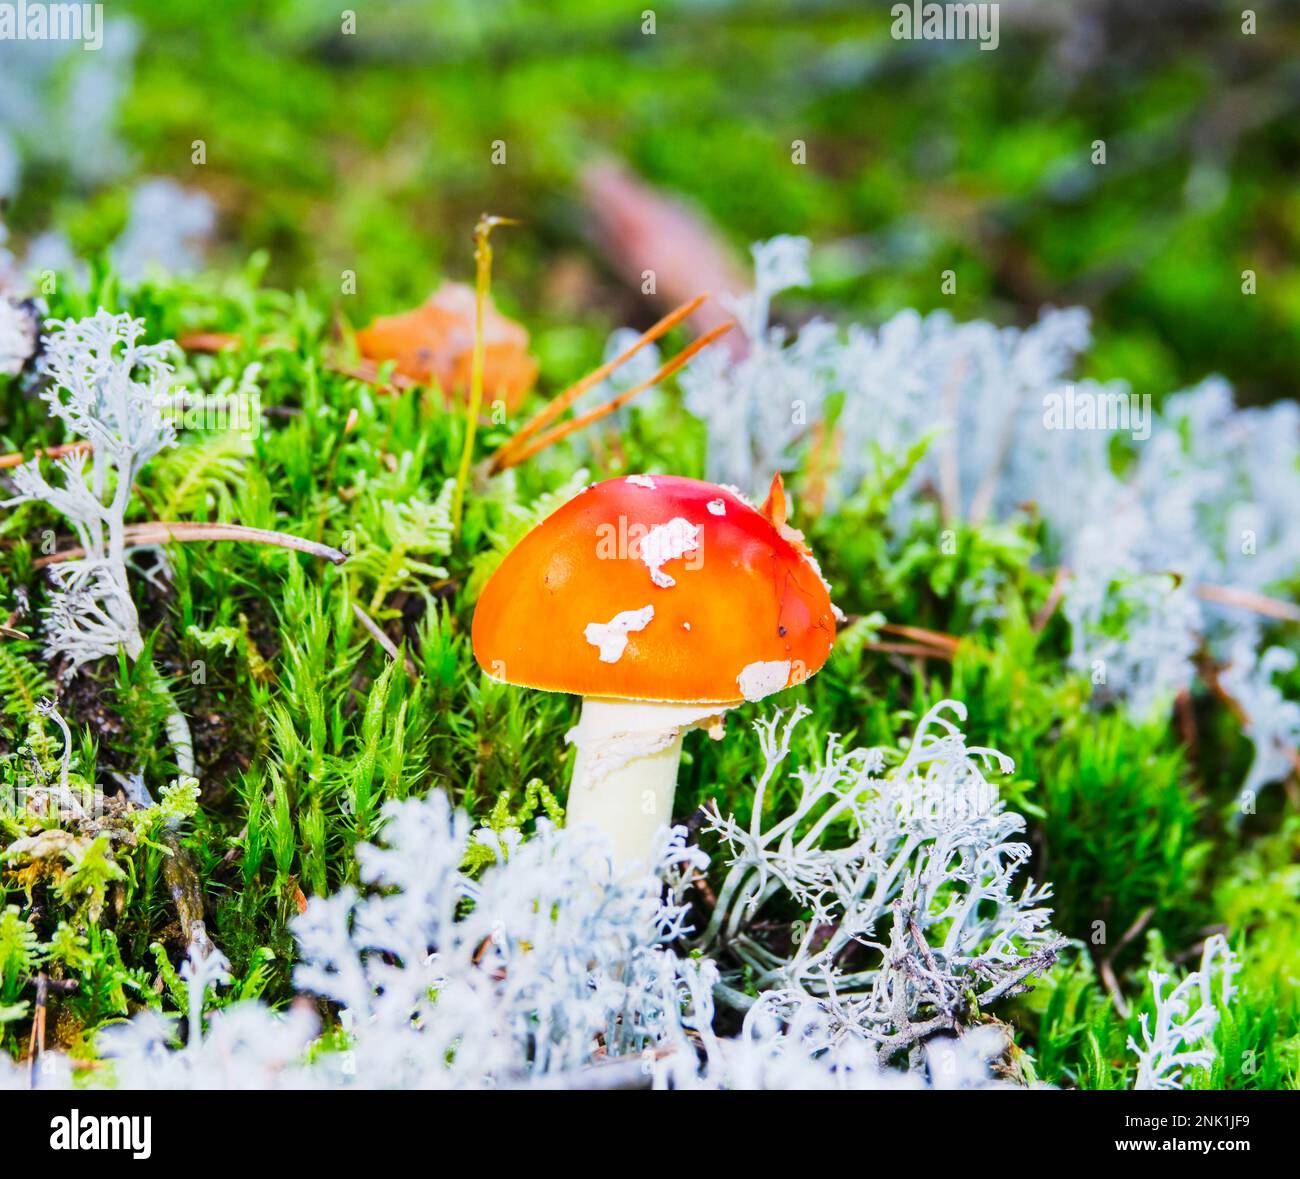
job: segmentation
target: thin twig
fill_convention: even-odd
[[[28,1062],[29,1070],[29,1088],[38,1088],[38,1069],[39,1059],[46,1049],[47,1017],[48,1000],[51,994],[70,994],[78,991],[79,983],[76,979],[57,980],[51,978],[42,970],[36,977],[36,997],[29,1040]]]
[[[327,560],[339,566],[348,560],[349,554],[333,547],[286,533],[231,524],[188,522],[167,522],[155,521],[124,526],[123,535],[129,547],[167,544],[171,542],[232,541],[270,545],[298,551]],[[37,568],[83,557],[84,549],[79,547],[60,551],[38,559],[34,563]]]
[[[951,650],[913,643],[899,643],[879,641],[865,641],[862,649],[883,653],[935,659],[951,662],[955,656]]]
[[[883,623],[878,630],[910,641],[888,641],[868,640],[863,643],[864,649],[882,653],[953,661],[961,645],[961,638],[943,632],[903,624]],[[838,631],[842,633],[862,618],[858,615],[849,615],[839,624]]]
[[[83,441],[64,444],[48,448],[35,450],[30,458],[21,452],[17,452],[0,455],[0,470],[15,467],[38,458],[56,459],[65,455],[76,452],[89,452],[92,444]]]
[[[1290,602],[1274,598],[1236,587],[1199,583],[1194,588],[1195,595],[1204,600],[1249,610],[1274,619],[1290,622],[1300,622],[1300,606]]]
[[[42,971],[37,974],[36,987],[36,999],[29,1039],[28,1063],[29,1067],[29,1088],[36,1088],[37,1069],[39,1058],[45,1049],[46,1022],[48,991],[48,975]]]
[[[239,348],[245,343],[246,337],[240,334],[217,332],[195,332],[182,335],[178,341],[180,348],[185,352],[217,353]],[[292,340],[268,334],[259,337],[254,341],[261,351],[276,348],[292,350],[295,346]]]
[[[1142,910],[1134,921],[1121,937],[1113,950],[1099,965],[1099,973],[1116,1009],[1123,1019],[1127,1020],[1130,1015],[1129,1005],[1121,990],[1113,965],[1115,960],[1128,943],[1138,936],[1146,926],[1154,914],[1154,907],[1148,906]]]
[[[327,360],[327,367],[336,373],[361,381],[374,387],[380,392],[387,393],[395,390],[402,391],[419,386],[420,382],[395,371],[385,378],[381,378],[380,374],[382,366],[368,359],[363,359],[355,363],[350,363],[338,358]]]
[[[1043,605],[1034,617],[1031,625],[1033,633],[1040,634],[1058,608],[1063,598],[1066,585],[1071,575],[1069,569],[1060,566],[1056,571],[1048,596]]]
[[[353,603],[352,608],[356,618],[386,653],[396,662],[404,657],[390,638],[366,612],[357,603]],[[413,680],[418,679],[418,672],[414,662],[408,653],[404,658],[404,665],[409,677]]]
[[[1195,583],[1191,588],[1195,595],[1202,600],[1247,610],[1281,621],[1300,623],[1300,606],[1292,602],[1262,594],[1235,586],[1206,583]],[[1034,619],[1034,630],[1039,631],[1059,603],[1064,584],[1072,574],[1068,567],[1062,566],[1057,569],[1051,593],[1043,608]]]
[[[879,629],[883,632],[898,635],[926,645],[938,647],[955,652],[962,642],[959,637],[930,629],[901,624],[883,623]]]

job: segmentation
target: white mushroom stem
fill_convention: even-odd
[[[622,868],[636,862],[648,867],[656,849],[656,834],[670,824],[684,731],[721,714],[726,707],[715,704],[682,704],[589,698],[583,698],[580,721],[565,737],[576,746],[577,756],[566,810],[569,827],[593,826],[608,838],[616,867]]]

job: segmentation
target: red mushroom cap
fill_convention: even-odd
[[[520,541],[488,580],[472,620],[475,658],[490,676],[518,685],[585,696],[632,700],[732,704],[761,697],[803,681],[822,667],[834,642],[835,620],[827,586],[798,534],[784,526],[784,494],[777,479],[764,515],[729,488],[687,478],[657,475],[620,477],[592,486],[562,506]]]

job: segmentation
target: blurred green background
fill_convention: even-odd
[[[255,249],[269,252],[269,283],[305,289],[356,322],[421,301],[442,277],[470,278],[472,223],[484,209],[524,221],[497,245],[496,289],[501,304],[532,327],[545,381],[597,360],[610,328],[648,325],[662,309],[623,277],[600,242],[600,213],[584,197],[579,178],[594,160],[613,157],[655,188],[690,202],[744,270],[749,242],[783,232],[812,237],[817,286],[781,308],[793,320],[826,310],[875,323],[906,305],[1023,324],[1045,304],[1089,306],[1098,332],[1088,374],[1122,378],[1157,396],[1215,370],[1233,379],[1244,404],[1293,395],[1299,307],[1300,26],[1295,5],[1255,4],[1256,33],[1242,32],[1242,5],[1204,0],[1014,0],[999,5],[1000,45],[892,40],[889,3],[806,0],[563,0],[531,5],[510,0],[359,0],[346,10],[314,0],[107,0],[106,17],[136,30],[115,119],[122,166],[90,183],[37,158],[28,164],[6,215],[16,243],[53,225],[82,253],[104,248],[125,225],[131,177],[166,176],[209,195],[219,214],[213,265],[240,263]],[[341,294],[342,271],[356,272],[356,296]],[[1257,294],[1242,294],[1243,270],[1256,271]],[[956,293],[940,293],[943,270],[957,275]],[[794,140],[806,144],[806,164],[791,162]],[[1096,140],[1105,141],[1106,164],[1091,163]],[[505,142],[506,163],[493,164],[493,141]],[[203,140],[206,163],[193,164],[194,141]]]

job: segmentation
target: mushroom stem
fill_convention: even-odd
[[[591,826],[607,837],[616,869],[636,863],[649,867],[656,850],[656,833],[670,824],[684,731],[723,711],[723,705],[678,704],[583,697],[580,721],[565,737],[576,746],[577,754],[567,808],[567,820],[569,827]]]

